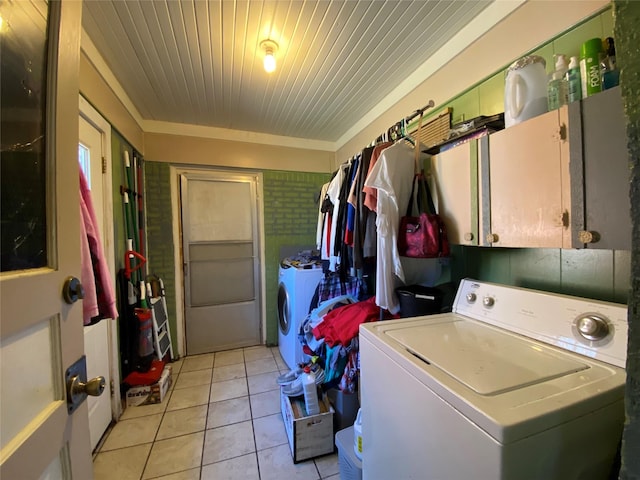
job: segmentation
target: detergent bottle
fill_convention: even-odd
[[[362,438],[363,440],[362,433],[362,428],[361,409],[358,409],[357,416],[354,425],[354,452],[359,459],[362,460],[363,445]]]
[[[522,58],[512,64],[507,71],[505,81],[505,96],[504,100],[505,114],[505,128],[547,112],[547,85],[546,62],[541,56],[531,55]]]

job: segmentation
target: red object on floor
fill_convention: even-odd
[[[165,365],[165,361],[153,360],[150,369],[146,372],[132,372],[124,379],[124,383],[130,386],[142,386],[151,385],[155,383],[159,380]]]

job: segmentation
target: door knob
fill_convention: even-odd
[[[105,378],[102,376],[98,376],[85,382],[84,383],[78,374],[71,379],[70,391],[71,395],[81,395],[83,394],[93,396],[100,396],[103,392],[105,388]]]
[[[67,405],[69,414],[73,413],[78,406],[86,399],[88,395],[95,396],[100,396],[104,391],[106,382],[104,377],[100,376],[87,380],[86,357],[82,356],[81,358],[68,368],[65,375],[67,394]]]
[[[79,299],[84,299],[84,289],[79,279],[70,275],[66,279],[63,285],[63,298],[67,304],[71,304],[75,303]]]

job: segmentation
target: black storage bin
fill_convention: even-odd
[[[400,306],[400,317],[410,317],[440,313],[444,294],[440,289],[433,287],[428,287],[420,285],[412,285],[396,288],[396,294],[398,295]]]

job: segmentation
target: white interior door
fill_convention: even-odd
[[[0,276],[0,310],[2,321],[0,327],[0,477],[4,479],[92,479],[92,467],[86,402],[81,403],[72,413],[68,413],[65,375],[67,368],[83,357],[84,350],[81,302],[68,304],[62,299],[63,285],[69,276],[80,278],[80,260],[79,197],[77,155],[78,123],[77,106],[81,16],[81,3],[73,1],[49,2],[0,2],[0,16],[11,21],[2,30],[2,180],[2,272]],[[6,175],[12,163],[17,169]],[[49,53],[45,48],[47,34]]]
[[[106,161],[110,156],[110,125],[84,98],[80,97],[79,140],[79,162],[87,178],[91,191],[91,195],[100,233],[110,272],[114,272],[113,223],[112,216],[111,177],[110,162]],[[84,328],[85,353],[87,360],[87,376],[91,378],[101,375],[105,377],[106,385],[112,385],[112,394],[95,397],[88,397],[89,417],[92,450],[95,449],[100,439],[110,424],[112,419],[118,419],[121,409],[119,392],[115,392],[117,385],[119,389],[117,358],[113,358],[118,349],[113,343],[117,336],[113,322],[106,319],[95,324]]]
[[[181,187],[183,250],[185,270],[185,320],[187,355],[218,351],[259,344],[261,340],[261,291],[259,226],[257,194],[257,176],[236,174],[225,172],[208,172],[181,176]]]

